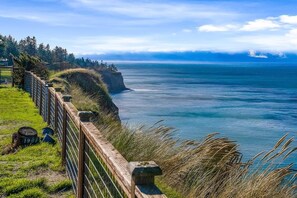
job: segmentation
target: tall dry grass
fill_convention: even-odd
[[[150,127],[145,127],[131,128],[116,124],[112,125],[98,125],[98,127],[105,135],[108,140],[125,156],[128,161],[143,160],[154,160],[159,164],[164,172],[162,180],[172,187],[176,189],[185,197],[254,197],[296,197],[296,184],[297,174],[291,169],[292,165],[286,166],[281,168],[277,168],[289,155],[297,149],[291,146],[293,141],[290,139],[286,141],[286,135],[281,139],[272,150],[266,153],[262,153],[247,162],[242,162],[242,156],[238,150],[238,145],[227,138],[222,137],[218,137],[218,134],[211,134],[200,141],[186,141],[176,140],[172,135],[172,129],[161,125]]]

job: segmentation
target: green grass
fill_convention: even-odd
[[[7,79],[9,83],[10,81],[11,83],[11,71],[7,70],[1,70],[1,80]]]
[[[4,196],[13,197],[48,197],[54,195],[59,192],[59,196],[66,197],[72,194],[69,187],[70,182],[66,177],[64,168],[61,166],[60,151],[60,145],[58,144],[53,146],[46,143],[39,143],[39,144],[22,148],[18,148],[14,153],[0,155],[0,197]],[[41,129],[47,126],[47,125],[39,114],[37,109],[27,93],[21,90],[9,87],[0,88],[0,139],[1,151],[4,151],[10,148],[11,138],[12,133],[16,132],[21,126],[28,126],[32,127],[38,131],[41,138]]]
[[[63,181],[56,183],[51,186],[50,185],[49,191],[55,193],[66,190],[70,190],[72,187],[72,182],[69,180],[63,180]]]
[[[39,188],[29,188],[31,189],[26,189],[21,192],[17,194],[14,194],[7,197],[9,198],[44,198],[48,197],[46,193],[44,192]]]
[[[11,77],[11,71],[9,70],[1,70],[1,75],[4,77]]]

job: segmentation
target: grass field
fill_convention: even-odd
[[[11,82],[11,71],[7,70],[1,70],[1,81],[5,79],[7,79],[8,82]]]
[[[61,166],[60,153],[60,148],[59,143],[53,146],[47,143],[41,143],[36,145],[23,148],[19,148],[16,152],[4,155],[0,155],[0,197],[68,197],[72,197],[71,183],[66,176],[64,168]],[[42,119],[30,98],[28,94],[21,90],[14,88],[0,86],[0,141],[1,151],[6,150],[11,142],[11,134],[23,126],[29,126],[34,128],[38,131],[40,137],[42,128],[48,126]]]

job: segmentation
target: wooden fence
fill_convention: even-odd
[[[30,95],[38,108],[41,115],[46,122],[54,129],[56,133],[62,148],[62,161],[66,168],[67,173],[73,184],[73,189],[77,197],[97,198],[102,197],[127,197],[150,198],[156,198],[167,197],[154,185],[154,176],[163,174],[161,170],[153,161],[147,162],[128,162],[103,136],[90,120],[92,112],[78,111],[71,102],[71,96],[67,95],[62,95],[59,89],[54,89],[51,84],[46,82],[31,72],[26,71],[25,75],[24,88]]]

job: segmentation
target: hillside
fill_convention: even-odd
[[[54,74],[50,79],[50,81],[53,82],[55,87],[61,87],[64,94],[71,94],[73,97],[73,102],[78,109],[85,110],[90,110],[95,111],[98,115],[98,119],[101,118],[109,117],[113,119],[120,120],[119,117],[118,108],[112,101],[111,97],[110,97],[106,86],[102,79],[101,75],[97,73],[97,72],[93,70],[83,69],[71,69],[63,71]],[[89,98],[88,102],[84,103],[87,98]],[[93,103],[95,105],[90,105]],[[94,106],[94,108],[91,107]]]

